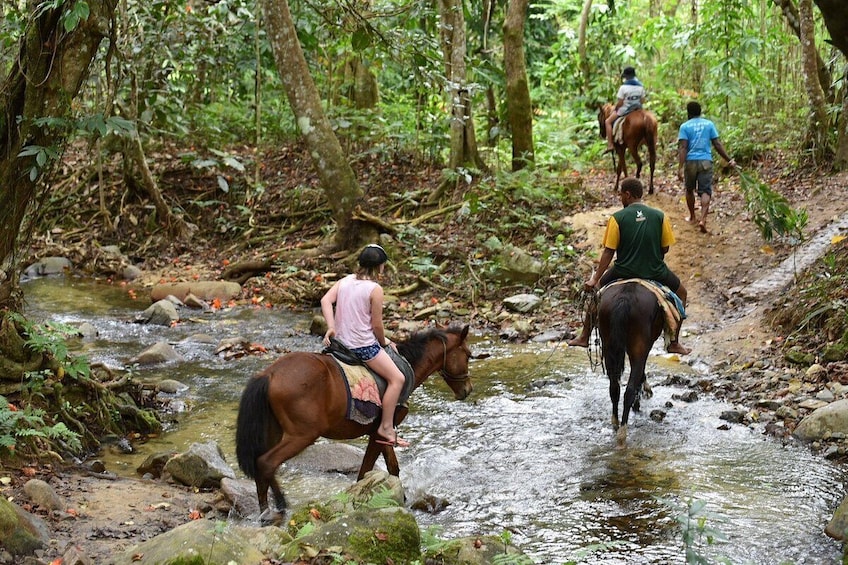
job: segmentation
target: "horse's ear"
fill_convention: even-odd
[[[461,341],[465,341],[469,332],[469,325],[465,325],[461,333]]]

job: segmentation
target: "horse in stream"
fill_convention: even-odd
[[[609,378],[609,391],[612,404],[612,426],[617,430],[616,439],[620,446],[626,442],[628,416],[631,409],[639,411],[642,391],[648,398],[653,394],[647,383],[645,371],[648,356],[653,344],[663,331],[665,320],[657,295],[637,281],[613,283],[602,290],[598,310],[598,324],[604,366]],[[619,422],[618,411],[620,395],[620,379],[624,371],[625,353],[629,360],[630,372],[624,396],[622,416]]]
[[[286,501],[275,474],[279,466],[305,449],[320,437],[345,441],[367,435],[369,440],[359,472],[359,479],[372,469],[381,453],[390,474],[397,476],[400,468],[393,447],[376,442],[379,417],[366,425],[348,418],[349,391],[347,383],[333,357],[325,353],[292,352],[283,356],[249,380],[242,394],[237,418],[236,451],[239,466],[246,475],[255,480],[260,510],[264,520],[268,511],[268,488],[272,490],[277,518],[285,512]],[[412,334],[408,340],[396,343],[398,353],[408,361],[413,371],[412,391],[429,377],[438,370],[459,401],[466,398],[472,390],[468,367],[471,352],[466,342],[469,330],[467,325],[461,328],[432,329]],[[395,415],[396,426],[409,412],[406,406],[398,405]]]
[[[642,144],[647,145],[650,174],[648,194],[654,194],[654,175],[656,159],[658,128],[658,123],[654,114],[644,109],[638,109],[626,115],[621,121],[621,141],[618,136],[614,135],[615,156],[613,158],[613,164],[616,171],[616,179],[615,190],[618,192],[620,177],[627,177],[626,153],[628,150],[636,164],[636,172],[635,177],[639,178],[644,165],[639,153],[639,148]],[[606,103],[599,108],[598,119],[601,137],[606,139],[606,119],[616,110],[612,104]]]

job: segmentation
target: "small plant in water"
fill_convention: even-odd
[[[681,509],[678,504],[668,503],[671,507],[679,510],[676,518],[683,540],[687,564],[708,565],[713,562],[731,564],[727,558],[720,557],[713,561],[708,558],[706,548],[727,539],[725,534],[709,525],[708,520],[717,521],[718,517],[706,511],[706,501],[688,499],[685,503],[685,507]]]

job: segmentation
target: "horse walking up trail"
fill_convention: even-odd
[[[282,463],[298,454],[320,437],[332,439],[353,439],[366,435],[370,436],[359,474],[360,479],[373,468],[379,455],[383,455],[389,473],[398,476],[399,468],[393,447],[376,442],[379,419],[370,424],[361,424],[347,418],[348,394],[347,386],[337,364],[330,355],[305,352],[293,352],[283,356],[249,380],[242,394],[237,418],[236,451],[239,466],[246,475],[255,480],[262,520],[277,521],[286,508],[285,498],[276,477],[276,471]],[[398,351],[413,367],[415,389],[432,374],[439,371],[457,399],[462,400],[473,391],[468,369],[471,352],[466,342],[469,326],[461,328],[434,329],[414,334],[406,341],[396,343]],[[275,515],[268,516],[268,488],[274,493]],[[407,409],[399,405],[394,416],[396,426],[406,415]]]
[[[647,359],[654,342],[661,334],[665,323],[662,309],[655,294],[638,282],[620,282],[607,287],[602,292],[598,309],[598,326],[605,369],[609,379],[609,391],[612,404],[612,425],[617,431],[616,438],[619,445],[626,443],[628,417],[631,409],[638,411],[640,395],[643,389],[647,397],[652,394],[646,380],[645,370]],[[618,412],[620,393],[620,379],[624,371],[625,353],[629,360],[630,372],[624,396],[622,416],[619,421]]]
[[[627,177],[626,150],[630,153],[636,164],[636,172],[635,177],[639,178],[644,165],[639,153],[639,148],[642,144],[647,145],[650,174],[648,194],[654,194],[654,175],[656,160],[656,151],[658,131],[658,123],[654,114],[644,109],[638,109],[626,115],[621,126],[622,134],[620,142],[615,136],[614,145],[615,149],[614,166],[616,170],[616,181],[615,188],[617,192],[621,176]],[[616,110],[612,104],[605,104],[600,107],[598,118],[601,138],[606,139],[606,119]]]

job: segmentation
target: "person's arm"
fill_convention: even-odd
[[[592,290],[596,288],[600,279],[606,271],[612,261],[615,254],[615,250],[610,248],[605,247],[599,260],[597,268],[589,279],[585,282],[585,290]]]
[[[681,181],[683,178],[683,171],[686,159],[688,152],[688,139],[678,139],[678,177]]]
[[[383,320],[383,301],[384,295],[382,287],[378,285],[372,291],[370,295],[372,329],[379,346],[384,347],[389,344],[389,340],[385,336]]]
[[[327,330],[323,341],[325,345],[329,345],[329,341],[331,337],[335,336],[335,328],[334,309],[333,307],[337,299],[339,282],[336,282],[325,295],[321,298],[321,310],[327,324]]]
[[[719,138],[715,138],[711,141],[716,150],[723,159],[731,166],[736,168],[736,161],[729,156]]]

